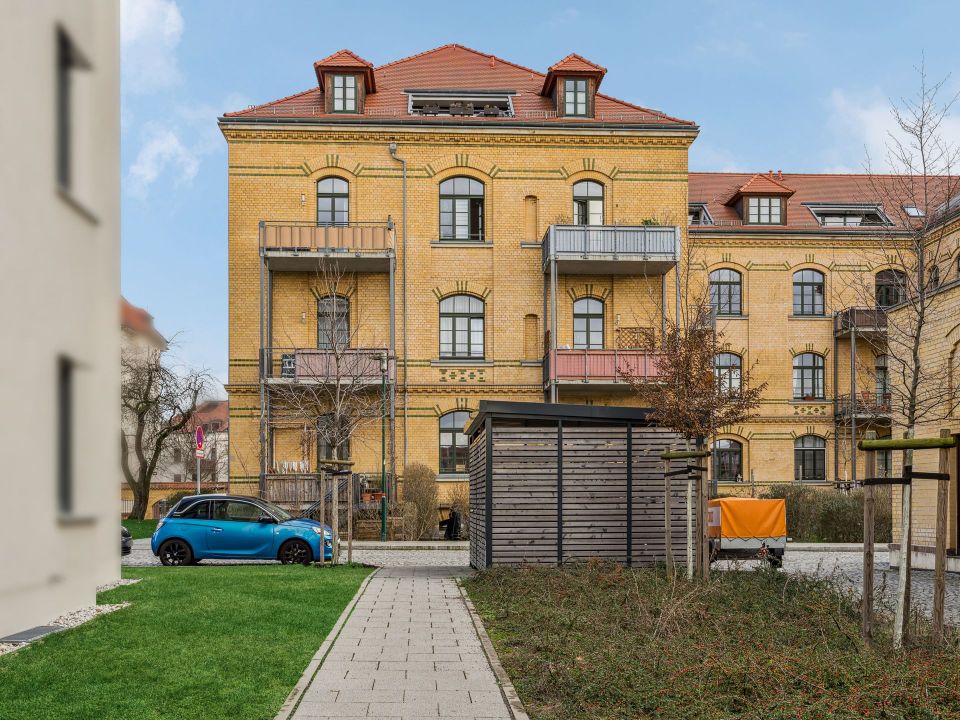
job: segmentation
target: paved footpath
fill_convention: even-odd
[[[425,718],[514,718],[484,650],[455,577],[469,573],[469,568],[435,566],[382,568],[369,582],[291,717],[297,720],[320,718],[379,718],[383,720]]]

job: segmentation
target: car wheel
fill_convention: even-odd
[[[166,566],[178,566],[189,565],[194,562],[193,552],[188,543],[179,539],[170,539],[161,544],[158,550],[158,555],[162,564]]]
[[[278,554],[278,558],[282,564],[298,564],[309,565],[312,561],[312,553],[308,544],[301,540],[294,539],[286,542],[281,547]]]

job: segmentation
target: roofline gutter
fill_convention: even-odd
[[[614,123],[602,122],[580,123],[559,121],[551,122],[520,122],[480,120],[473,121],[463,120],[414,120],[378,119],[366,117],[362,119],[320,118],[252,116],[248,117],[220,116],[217,121],[221,126],[230,124],[251,125],[333,125],[362,127],[371,125],[384,127],[409,129],[413,127],[466,128],[551,129],[608,130],[612,129],[627,130],[658,131],[682,134],[698,134],[700,129],[698,125]]]
[[[887,229],[881,232],[866,230],[859,231],[855,230],[842,233],[830,232],[813,229],[808,230],[796,229],[744,229],[744,226],[733,226],[729,228],[705,228],[701,226],[688,226],[688,234],[721,237],[732,236],[741,237],[758,236],[762,237],[779,236],[812,236],[827,237],[839,239],[869,239],[880,235],[900,237],[908,237],[914,234],[910,231],[894,230]]]

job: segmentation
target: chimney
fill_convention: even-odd
[[[782,181],[783,179],[783,175],[782,170],[778,169],[777,172],[777,174],[778,180]]]
[[[495,67],[496,62],[495,61],[495,57],[491,56],[490,55],[489,61],[489,65],[491,68]]]

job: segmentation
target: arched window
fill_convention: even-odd
[[[471,414],[467,411],[455,411],[441,415],[439,423],[439,444],[440,448],[439,463],[439,473],[462,473],[466,472],[468,445],[468,439],[464,431]]]
[[[712,447],[713,467],[713,479],[717,482],[742,482],[743,478],[742,465],[742,444],[736,440],[726,439],[721,439],[714,442]]]
[[[875,358],[875,384],[876,402],[879,407],[889,409],[891,397],[888,364],[888,357],[885,355],[880,355]]]
[[[715,313],[721,315],[738,316],[742,314],[742,276],[737,270],[723,268],[711,272],[709,276],[709,282],[711,302]]]
[[[941,281],[940,266],[935,265],[931,267],[929,274],[929,280],[928,287],[931,291],[939,288]]]
[[[825,466],[826,444],[823,438],[812,435],[799,436],[795,441],[795,482],[805,483],[825,482],[826,478]]]
[[[824,276],[821,272],[807,268],[793,274],[793,315],[824,315]]]
[[[793,391],[794,399],[824,399],[824,357],[815,353],[803,353],[794,357],[793,366]]]
[[[317,224],[324,226],[341,226],[349,223],[349,186],[348,182],[338,177],[326,177],[317,182]]]
[[[902,271],[890,269],[878,272],[875,277],[875,297],[877,307],[884,308],[894,306],[903,302],[905,298],[906,276]]]
[[[339,349],[348,348],[350,341],[349,314],[349,300],[341,296],[323,296],[317,299],[317,348],[322,349]]]
[[[578,349],[602,349],[604,345],[604,302],[594,298],[582,298],[575,301],[573,307],[573,348]]]
[[[573,210],[574,224],[581,225],[602,225],[604,221],[604,188],[602,184],[594,181],[585,180],[573,184]]]
[[[539,226],[538,207],[538,197],[531,195],[525,197],[524,202],[524,235],[527,240],[532,241],[540,241],[538,233]]]
[[[440,183],[439,189],[440,197],[440,240],[484,241],[484,184],[477,180],[463,176],[450,178]]]
[[[734,394],[739,393],[741,386],[742,358],[735,353],[723,352],[715,355],[715,377],[719,387],[728,392]]]
[[[444,358],[465,358],[482,359],[484,355],[484,303],[481,299],[471,295],[453,295],[440,301],[440,356]]]

